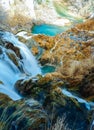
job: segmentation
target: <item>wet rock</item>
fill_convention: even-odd
[[[8,57],[19,69],[19,66],[21,70],[21,66],[20,61],[22,58],[22,56],[19,48],[13,45],[13,43],[11,43],[3,41],[3,39],[1,35],[0,42],[0,49],[1,55],[1,59],[6,60],[5,57],[5,55],[8,56]]]
[[[1,81],[0,79],[0,84],[5,84]]]
[[[18,80],[15,85],[15,86],[18,91],[19,93],[20,91],[20,94],[28,96],[29,96],[31,95],[36,97],[41,94],[39,93],[42,91],[44,91],[45,94],[45,88],[46,90],[47,88],[46,93],[52,89],[54,89],[58,87],[63,85],[64,83],[62,80],[62,76],[60,74],[56,73],[51,73],[50,75],[50,73],[44,76],[44,77],[40,75],[41,76],[38,76],[36,80],[34,80],[30,77],[24,78],[26,79]]]
[[[17,66],[19,66],[19,63],[17,57],[13,51],[8,51],[7,54],[11,61],[12,59],[13,63]]]
[[[26,43],[27,42],[27,38],[26,40],[25,38],[21,36],[17,36],[18,40],[23,43]]]
[[[19,48],[15,46],[11,43],[7,42],[9,43],[6,42],[6,46],[4,46],[8,49],[10,49],[14,51],[17,56],[17,57],[22,58]]]

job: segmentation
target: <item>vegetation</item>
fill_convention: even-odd
[[[49,129],[47,130],[70,130],[67,126],[66,124],[65,126],[65,117],[63,116],[62,118],[58,118],[55,124]]]

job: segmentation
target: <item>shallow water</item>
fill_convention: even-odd
[[[46,65],[41,68],[42,74],[50,73],[55,71],[55,67],[50,65]]]
[[[69,28],[65,26],[65,27],[58,26],[46,24],[40,24],[42,25],[37,25],[33,26],[32,31],[33,34],[44,34],[50,36],[54,36],[63,32],[67,30]]]

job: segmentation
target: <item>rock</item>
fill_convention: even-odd
[[[40,54],[39,53],[38,47],[32,47],[32,50],[31,50],[34,55]]]
[[[70,84],[69,86],[71,87],[76,86],[80,83],[84,75],[88,73],[89,69],[93,66],[94,66],[94,48],[93,50],[94,42],[94,32],[93,34],[94,26],[94,19],[90,19],[83,23],[75,25],[74,27],[70,29],[63,33],[57,35],[53,37],[41,35],[37,35],[32,37],[38,45],[39,46],[44,50],[42,54],[39,59],[38,59],[42,66],[47,64],[54,65],[56,69],[57,72],[62,74],[64,80],[65,79]],[[84,69],[85,68],[87,69]]]
[[[12,32],[16,33],[19,30],[24,29],[30,31],[30,29],[32,25],[33,19],[35,19],[34,5],[33,2],[35,1],[31,0],[32,1],[26,0],[21,1],[19,0],[12,0],[4,1],[6,0],[1,0],[0,3],[0,23],[2,28],[3,26],[3,30],[5,27],[5,29],[9,28],[8,29],[10,28]]]
[[[54,43],[54,41],[53,37],[51,37],[44,35],[39,34],[39,35],[33,37],[33,38],[39,45],[41,47],[47,50],[49,50],[53,47]]]
[[[94,94],[94,68],[91,68],[88,74],[84,76],[84,77],[79,86],[81,95],[84,97],[90,99],[88,100],[93,100],[94,102],[94,96],[93,98]]]
[[[0,80],[0,84],[3,84],[2,80],[1,82]]]
[[[38,79],[33,81],[31,78],[29,78],[22,80],[17,81],[17,83],[15,85],[16,89],[23,95],[29,98],[32,97],[41,103],[44,109],[48,114],[50,116],[48,116],[52,123],[53,124],[54,124],[57,118],[65,115],[65,120],[69,128],[73,129],[73,122],[75,122],[74,129],[78,129],[78,128],[82,130],[87,130],[89,123],[88,116],[92,117],[90,115],[90,114],[85,106],[85,104],[82,104],[75,99],[71,97],[71,98],[64,95],[61,90],[60,88],[61,86],[64,87],[65,85],[65,83],[61,80],[62,78],[62,76],[57,73],[51,73],[53,74],[48,74],[43,77],[41,76],[38,77]],[[81,116],[82,115],[84,116]]]
[[[41,94],[38,92],[43,91],[44,91],[45,94],[45,88],[49,90],[47,91],[50,91],[50,89],[54,89],[58,87],[63,85],[64,83],[62,80],[62,76],[60,74],[56,73],[51,73],[50,75],[50,73],[44,76],[45,77],[39,76],[38,76],[36,80],[34,80],[30,77],[24,78],[26,79],[18,80],[15,85],[15,86],[18,91],[19,93],[20,91],[20,94],[28,96],[33,95],[31,96],[36,96],[37,98],[37,94]]]
[[[11,61],[13,61],[13,62],[18,68],[19,64],[18,59],[14,52],[12,51],[7,51],[7,54]]]
[[[20,49],[12,44],[13,43],[6,42],[5,48],[6,47],[8,49],[13,50],[17,56],[17,57],[22,58],[20,51]]]
[[[0,52],[1,50],[1,55],[5,56],[4,55],[3,47],[6,51],[5,52],[6,54],[9,58],[17,67],[21,65],[19,65],[19,60],[18,62],[19,58],[22,59],[21,53],[19,48],[13,45],[14,44],[9,42],[3,41],[1,38],[0,45],[0,50],[1,48]]]

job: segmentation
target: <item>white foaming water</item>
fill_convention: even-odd
[[[26,39],[26,40],[31,38],[33,36],[28,36],[26,31],[22,31],[18,33],[17,32],[16,36],[20,36]]]
[[[0,38],[4,41],[10,42],[20,49],[20,52],[22,57],[21,61],[22,63],[22,67],[24,71],[24,72],[22,73],[19,68],[18,70],[18,68],[9,58],[6,53],[6,49],[2,47],[1,47],[3,52],[4,53],[0,55],[0,81],[4,82],[2,83],[4,84],[0,84],[0,92],[5,94],[12,98],[13,100],[17,100],[22,98],[21,97],[15,90],[14,86],[17,80],[21,79],[23,78],[22,74],[24,73],[33,76],[31,77],[38,75],[36,74],[41,74],[41,69],[39,67],[37,62],[35,58],[28,49],[25,45],[18,41],[18,39],[16,39],[14,35],[8,32],[0,32]]]
[[[20,77],[20,73],[16,66],[10,61],[9,60],[5,61],[4,60],[0,60],[0,69],[1,67],[0,72],[0,80],[5,84],[0,84],[0,92],[1,92],[8,95],[10,97],[14,100],[17,100],[21,98],[21,96],[16,93],[14,89],[14,85],[16,81],[20,78],[19,75]]]
[[[6,86],[4,85],[0,85],[0,93],[3,93],[7,95],[12,99],[15,101],[20,99],[23,98],[12,89],[10,89]]]
[[[93,109],[90,107],[94,107],[94,103],[92,102],[88,102],[85,100],[74,95],[70,92],[65,89],[62,89],[62,93],[67,96],[70,97],[74,98],[75,99],[80,103],[86,104],[85,105],[88,110],[89,110]]]
[[[26,72],[29,74],[33,75],[31,76],[36,76],[37,74],[41,74],[41,70],[40,67],[39,67],[37,62],[35,58],[26,46],[27,45],[25,45],[19,41],[18,40],[14,35],[8,32],[4,32],[4,35],[2,36],[4,40],[10,42],[14,44],[14,46],[18,47],[20,50],[21,56],[24,58],[22,60],[23,64],[23,68],[25,71]]]

